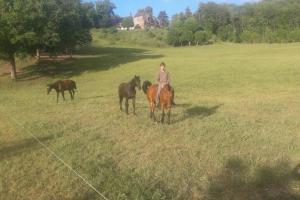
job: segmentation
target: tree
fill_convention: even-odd
[[[30,26],[35,20],[35,14],[32,9],[31,4],[27,2],[16,0],[10,0],[9,2],[4,0],[0,0],[0,28],[0,58],[9,61],[11,68],[11,77],[13,80],[17,80],[16,65],[16,55],[23,55],[29,52],[32,52],[33,46],[35,46],[37,42],[36,32],[35,34]]]
[[[122,26],[126,28],[129,28],[134,26],[133,18],[130,16],[131,17],[127,17],[123,18],[122,22]]]
[[[91,24],[87,15],[86,11],[82,6],[80,0],[49,0],[45,1],[41,0],[25,0],[27,1],[13,0],[8,1],[4,0],[0,0],[0,23],[1,27],[0,32],[0,57],[10,62],[11,66],[11,78],[15,80],[17,79],[16,68],[16,56],[31,54],[37,49],[41,48],[49,52],[54,52],[66,50],[72,55],[72,51],[76,45],[83,45],[91,41],[91,36],[89,30],[91,28]]]
[[[235,42],[240,43],[241,41],[241,33],[243,32],[240,18],[238,17],[234,17],[233,21],[233,25],[235,34]]]
[[[164,28],[164,27],[168,27],[169,23],[168,16],[166,12],[167,11],[160,11],[157,20],[158,18],[159,26],[159,27]]]
[[[93,26],[91,27],[96,27],[95,20],[97,17],[96,9],[95,8],[95,4],[90,2],[86,2],[88,3],[83,3],[82,6],[83,13],[84,11],[86,14],[86,16],[89,21],[89,23]]]
[[[197,31],[194,35],[194,39],[197,45],[202,44],[204,44],[208,42],[209,38],[209,34],[207,32],[203,31]]]
[[[190,31],[194,33],[195,32],[199,29],[199,25],[196,19],[192,16],[191,16],[185,20],[184,23],[184,29]]]
[[[95,3],[96,11],[95,22],[95,26],[98,28],[104,27],[108,27],[112,25],[112,22],[115,15],[114,13],[114,9],[117,7],[109,0],[99,0]]]
[[[220,27],[230,24],[231,14],[229,11],[228,7],[225,5],[221,5],[214,3],[201,3],[197,12],[198,18],[201,25],[204,29],[215,34],[217,34]]]
[[[193,33],[192,31],[184,30],[181,35],[180,37],[181,47],[184,43],[185,44],[187,43],[190,47],[191,45],[191,44],[194,38]]]
[[[188,18],[192,16],[193,14],[189,7],[188,6],[185,10],[185,17]]]
[[[92,25],[89,21],[87,14],[83,8],[82,10],[82,5],[80,0],[71,0],[73,1],[65,0],[59,0],[58,5],[60,5],[57,11],[59,16],[58,25],[58,32],[60,39],[60,43],[56,46],[58,50],[67,52],[72,58],[72,53],[75,47],[78,45],[82,46],[90,42],[92,38],[91,39],[90,29]]]

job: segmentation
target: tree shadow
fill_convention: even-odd
[[[181,107],[186,108],[181,116],[174,116],[175,118],[172,123],[176,123],[179,122],[184,121],[191,118],[203,118],[208,117],[216,113],[217,111],[223,104],[221,104],[214,106],[210,107],[196,106],[190,107],[190,104],[179,104],[175,106],[177,107]]]
[[[20,142],[16,142],[0,149],[0,161],[6,159],[26,153],[30,151],[35,150],[41,148],[40,144],[34,139],[33,138],[31,139],[27,139]],[[54,136],[46,136],[44,137],[37,138],[42,142],[46,142],[50,140],[54,139]]]
[[[279,200],[299,200],[300,198],[299,191],[294,190],[296,183],[299,187],[299,174],[296,170],[292,168],[290,163],[286,161],[279,162],[273,166],[262,166],[253,170],[250,170],[247,164],[242,160],[238,158],[230,158],[225,164],[220,173],[209,178],[209,184],[205,200]]]
[[[19,80],[24,81],[37,79],[41,77],[51,77],[55,78],[57,77],[68,78],[74,76],[79,75],[84,72],[99,71],[108,70],[120,66],[120,65],[144,59],[152,59],[161,58],[162,55],[151,54],[151,51],[143,49],[129,48],[122,48],[104,47],[100,48],[96,47],[90,47],[78,52],[78,55],[76,55],[71,59],[43,59],[39,61],[39,63],[26,67],[19,75]]]

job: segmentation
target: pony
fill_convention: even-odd
[[[60,93],[61,93],[64,101],[65,101],[64,92],[66,90],[68,90],[70,94],[71,98],[71,100],[75,100],[74,99],[75,90],[77,89],[76,84],[76,82],[72,80],[59,80],[54,83],[50,84],[47,85],[47,94],[49,95],[53,88],[56,91],[57,95],[57,102],[58,104],[59,94]]]
[[[168,124],[170,124],[171,112],[171,108],[173,104],[174,96],[174,89],[168,84],[166,84],[162,90],[161,89],[159,100],[160,98],[160,100],[159,104],[162,111],[161,119],[161,123],[164,123],[165,115],[165,111],[167,112],[168,120]],[[142,85],[143,91],[146,95],[149,102],[150,112],[150,118],[152,118],[156,123],[156,119],[154,111],[155,111],[156,103],[156,97],[158,86],[158,84],[152,84],[149,80],[148,82],[147,80],[143,82],[143,87]]]
[[[133,114],[136,115],[135,108],[136,90],[136,86],[140,91],[141,89],[141,84],[140,77],[135,75],[133,79],[127,83],[121,83],[119,86],[118,90],[119,98],[120,109],[122,112],[122,106],[123,98],[125,98],[125,107],[127,116],[129,114],[128,112],[129,102],[128,104],[129,99],[132,99],[133,110]]]

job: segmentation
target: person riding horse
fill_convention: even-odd
[[[156,106],[158,106],[159,105],[160,93],[162,89],[163,89],[166,84],[167,86],[167,84],[171,86],[170,74],[166,70],[166,65],[163,61],[160,65],[160,70],[158,74],[157,75],[156,80],[158,84],[158,87],[156,97]],[[175,105],[175,103],[173,99],[172,101],[172,105]],[[172,87],[172,93],[174,93],[174,91]]]

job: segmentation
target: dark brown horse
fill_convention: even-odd
[[[120,110],[122,111],[122,106],[123,98],[125,98],[126,99],[125,104],[126,113],[128,114],[128,112],[129,102],[128,104],[129,99],[132,99],[133,109],[134,116],[136,114],[135,111],[135,105],[136,93],[136,89],[135,89],[137,86],[140,91],[141,89],[140,77],[139,76],[135,76],[130,82],[126,83],[124,83],[120,84],[118,91],[119,95]]]
[[[54,83],[50,84],[47,85],[47,94],[49,94],[53,88],[56,91],[57,95],[57,102],[58,104],[59,93],[61,93],[63,98],[63,100],[65,100],[64,93],[65,90],[68,90],[70,94],[72,101],[74,98],[75,90],[76,88],[77,90],[75,81],[71,80],[59,80]]]
[[[165,110],[167,112],[168,120],[168,124],[170,124],[171,110],[174,98],[174,91],[172,87],[168,84],[167,85],[166,84],[162,90],[161,89],[159,100],[160,98],[160,102],[159,102],[162,112],[161,119],[161,123],[164,123],[165,114]],[[153,84],[149,81],[144,81],[143,86],[143,90],[144,92],[147,96],[149,102],[150,112],[150,118],[153,118],[154,121],[156,121],[155,113],[154,113],[156,105],[156,97],[158,86],[157,84]]]

